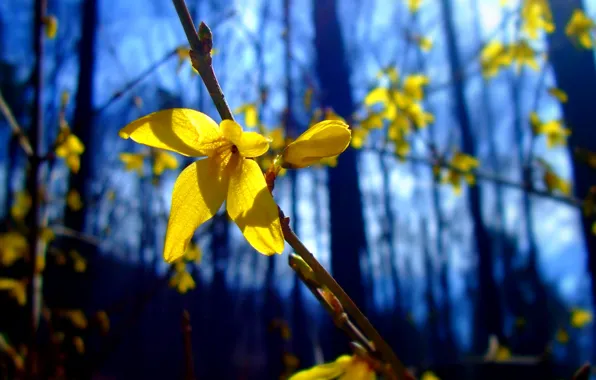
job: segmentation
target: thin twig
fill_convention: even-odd
[[[194,365],[192,349],[192,344],[191,333],[192,329],[190,321],[190,315],[188,311],[184,309],[182,316],[182,329],[184,349],[185,368],[185,372],[184,376],[185,380],[195,380]]]
[[[28,157],[33,155],[33,150],[30,142],[23,130],[18,123],[13,115],[0,90],[0,110],[8,122],[13,134],[18,140],[22,148]]]
[[[389,346],[341,287],[308,250],[290,228],[288,219],[282,218],[282,230],[285,239],[299,256],[310,266],[315,273],[317,279],[333,293],[347,312],[355,321],[357,325],[371,341],[373,345],[386,363],[390,365],[398,379],[402,380],[406,378],[406,370]],[[199,27],[199,33],[197,34],[184,0],[172,0],[175,6],[191,47],[190,55],[193,66],[199,72],[222,119],[233,119],[230,109],[226,102],[222,91],[213,70],[210,52],[213,44],[212,35],[206,24],[202,22]],[[284,214],[280,211],[280,217]]]

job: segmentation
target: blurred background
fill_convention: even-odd
[[[187,5],[196,24],[205,21],[214,34],[213,66],[230,106],[245,129],[255,130],[272,137],[272,153],[259,161],[265,170],[282,147],[321,118],[345,118],[353,129],[352,146],[337,159],[280,175],[273,195],[302,240],[356,302],[402,360],[418,376],[434,374],[441,379],[568,379],[583,362],[594,359],[592,310],[595,291],[596,245],[594,222],[596,150],[596,71],[593,43],[596,0],[316,0],[188,0]],[[184,262],[168,266],[161,257],[174,180],[193,159],[144,147],[118,136],[119,128],[151,112],[176,106],[197,109],[220,121],[206,88],[189,63],[187,42],[172,1],[8,0],[0,2],[0,147],[0,374],[7,379],[21,377],[35,360],[39,378],[182,378],[223,379],[275,379],[350,352],[348,339],[334,326],[326,312],[288,266],[289,245],[281,256],[266,257],[253,250],[223,210],[198,230]],[[183,310],[193,331],[183,334]]]

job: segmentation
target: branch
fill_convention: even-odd
[[[192,348],[192,343],[191,334],[192,328],[190,320],[190,315],[188,311],[184,309],[182,316],[182,328],[184,349],[185,359],[185,371],[184,380],[195,380],[194,367]]]
[[[425,164],[429,166],[437,166],[448,169],[461,174],[473,174],[476,178],[488,181],[508,187],[518,189],[537,196],[550,199],[578,208],[582,208],[584,204],[584,200],[570,196],[553,193],[547,190],[537,189],[530,183],[518,182],[497,176],[496,174],[480,170],[473,170],[469,172],[463,171],[454,167],[446,160],[440,157],[431,158],[411,155],[405,156],[398,155],[393,152],[374,148],[363,148],[363,150],[373,151],[381,154],[388,155],[409,161]]]
[[[6,119],[10,126],[13,134],[18,140],[22,148],[28,157],[33,156],[33,150],[31,144],[28,139],[23,130],[20,126],[16,120],[4,98],[0,91],[0,110]]]
[[[406,378],[406,369],[393,352],[389,346],[341,287],[308,250],[292,230],[289,225],[289,219],[282,217],[283,213],[280,209],[280,215],[282,223],[282,230],[285,240],[295,251],[313,270],[318,281],[329,289],[346,310],[348,315],[355,319],[357,326],[372,340],[371,346],[378,350],[382,358],[391,368],[385,372],[393,373],[401,380]],[[213,43],[211,32],[205,23],[200,23],[198,36],[195,32],[194,26],[184,0],[173,0],[177,12],[191,47],[190,55],[193,66],[199,73],[222,119],[233,119],[230,109],[226,102],[212,67],[212,61],[210,53]]]

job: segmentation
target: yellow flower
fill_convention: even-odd
[[[480,61],[482,69],[482,73],[485,78],[490,78],[496,76],[501,69],[510,65],[512,60],[508,50],[500,41],[489,41],[484,47],[481,52]]]
[[[27,255],[28,245],[26,238],[22,235],[15,232],[8,232],[0,235],[0,264],[6,267],[10,266],[16,261],[23,258]]]
[[[565,129],[562,124],[562,120],[553,120],[546,122],[542,122],[539,118],[536,112],[532,112],[530,116],[530,122],[532,126],[534,133],[538,135],[542,135],[546,136],[547,140],[547,147],[552,148],[558,146],[565,146],[567,137],[572,133],[569,129]]]
[[[247,128],[252,128],[258,126],[258,114],[257,105],[253,103],[249,103],[251,104],[246,104],[239,107],[233,112],[239,114],[244,114],[244,122]]]
[[[145,155],[141,153],[137,154],[133,153],[120,153],[119,157],[121,161],[125,164],[125,170],[129,171],[133,171],[133,170],[137,172],[137,174],[141,175],[143,170],[143,162]]]
[[[376,76],[378,80],[386,76],[387,76],[391,83],[397,83],[399,78],[399,74],[397,69],[394,67],[387,67],[380,69]]]
[[[566,103],[568,100],[568,96],[566,92],[561,89],[555,87],[551,87],[547,90],[549,94],[554,97],[562,103]]]
[[[420,8],[421,4],[423,0],[407,0],[407,6],[411,13],[416,13]]]
[[[83,354],[85,351],[85,347],[84,340],[79,336],[74,336],[72,341],[75,348],[79,354]]]
[[[187,46],[180,46],[175,49],[175,50],[178,60],[176,71],[178,73],[180,70],[185,61],[189,61],[190,63],[190,48]]]
[[[110,329],[110,320],[108,315],[106,311],[102,310],[101,310],[97,312],[95,316],[98,322],[100,330],[102,334],[106,334]]]
[[[154,154],[153,173],[156,175],[161,175],[165,169],[170,169],[174,170],[178,168],[178,163],[176,157],[172,154],[168,152],[162,151],[156,151]]]
[[[31,196],[25,191],[20,191],[15,195],[15,199],[13,204],[11,207],[11,215],[14,219],[19,221],[23,220],[31,208],[32,202]]]
[[[293,142],[288,145],[282,153],[282,167],[289,168],[304,168],[319,162],[322,158],[336,156],[343,152],[347,148],[350,143],[351,135],[348,125],[339,120],[326,120],[318,123],[308,129]]]
[[[43,18],[43,24],[44,22],[46,36],[50,39],[54,39],[56,36],[58,29],[58,22],[57,18],[53,15],[48,15]]]
[[[80,194],[75,190],[70,190],[67,195],[67,199],[66,201],[67,205],[71,210],[76,211],[82,209],[83,205]]]
[[[463,177],[470,185],[475,184],[475,175],[471,172],[479,166],[479,161],[472,156],[460,152],[456,152],[453,157],[450,164],[451,168],[448,169],[447,177],[442,179],[442,182],[448,182],[452,184],[457,195],[461,194],[461,181]]]
[[[430,38],[422,36],[418,36],[420,37],[416,38],[416,42],[421,49],[422,51],[427,52],[431,50],[433,46],[433,42]]]
[[[173,288],[176,288],[179,293],[184,294],[190,290],[195,288],[196,286],[195,282],[190,273],[186,270],[186,266],[184,262],[180,261],[175,263],[175,272],[170,279],[169,286]]]
[[[86,317],[82,310],[66,310],[61,313],[65,318],[69,319],[74,327],[79,329],[83,329],[87,328],[88,322]]]
[[[423,87],[429,84],[429,79],[427,76],[419,74],[407,76],[404,80],[403,86],[404,94],[410,97],[414,100],[418,101],[422,100],[424,96]]]
[[[559,328],[556,333],[555,337],[556,341],[562,344],[564,344],[568,343],[569,339],[569,335],[565,329]]]
[[[421,380],[440,380],[440,379],[434,372],[430,371],[425,371],[422,375],[420,379]]]
[[[75,250],[70,250],[69,254],[71,258],[74,262],[74,268],[75,272],[80,273],[82,273],[86,271],[87,267],[87,263],[86,259],[81,256],[79,252]]]
[[[545,185],[550,192],[560,191],[562,194],[569,195],[571,192],[571,186],[569,182],[564,180],[560,177],[553,171],[548,168],[547,167],[543,176],[543,180]]]
[[[552,14],[547,0],[524,0],[521,13],[522,21],[522,29],[527,34],[530,39],[536,39],[540,30],[550,33],[554,31],[555,27],[552,20]]]
[[[501,345],[500,344],[496,352],[496,354],[494,360],[497,361],[507,361],[511,359],[511,353],[510,349],[505,346]]]
[[[270,139],[270,148],[273,150],[281,150],[285,145],[285,132],[283,127],[279,127],[274,129],[270,132],[268,136]]]
[[[573,13],[570,20],[567,25],[565,31],[567,36],[574,39],[578,41],[580,45],[586,49],[592,49],[593,45],[593,41],[592,32],[596,25],[593,20],[586,15],[582,10],[576,9]]]
[[[537,54],[528,43],[529,42],[523,40],[509,46],[509,52],[512,62],[516,64],[516,69],[518,73],[521,69],[522,65],[525,65],[537,72],[539,68],[536,58]]]
[[[572,327],[579,328],[584,328],[587,324],[591,323],[593,318],[592,314],[589,310],[578,308],[576,308],[571,311],[571,320],[570,322]]]
[[[85,148],[81,141],[67,129],[63,129],[61,133],[63,137],[58,137],[63,139],[63,143],[62,143],[57,147],[55,152],[57,156],[65,159],[67,165],[73,173],[78,173],[80,166],[80,155],[84,152]]]
[[[194,162],[182,171],[175,182],[172,197],[172,206],[167,228],[164,247],[164,257],[167,262],[172,262],[183,255],[194,232],[200,225],[213,217],[225,200],[228,214],[236,223],[249,243],[259,252],[268,255],[283,252],[284,244],[277,206],[268,190],[262,171],[256,162],[250,158],[262,156],[269,148],[269,142],[265,137],[255,132],[244,132],[239,124],[230,120],[223,120],[219,126],[205,114],[191,109],[170,109],[153,113],[132,122],[120,131],[120,136],[148,146],[170,150],[188,156],[208,158]]]
[[[333,379],[346,380],[375,380],[377,377],[374,371],[365,360],[356,355],[351,356],[347,355],[342,355],[335,360],[335,362],[318,365],[306,370],[301,371],[291,376],[289,380],[329,380]]]
[[[20,281],[10,278],[0,278],[0,291],[4,290],[8,292],[10,296],[14,298],[20,306],[24,306],[27,302],[26,293],[26,281]]]
[[[193,261],[197,263],[200,263],[202,258],[202,252],[199,246],[191,242],[188,246],[188,248],[185,254],[185,259],[188,261]]]

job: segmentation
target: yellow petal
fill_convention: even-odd
[[[242,137],[243,131],[241,126],[237,122],[230,120],[222,120],[220,126],[221,132],[225,139],[226,139],[235,145],[239,144]]]
[[[318,365],[306,370],[301,371],[291,376],[289,380],[327,380],[334,379],[343,374],[352,361],[352,357],[347,355],[341,355],[335,362]]]
[[[223,144],[218,126],[210,117],[200,112],[190,109],[177,108],[154,112],[132,122],[119,131],[119,135],[124,139],[130,138],[136,142],[153,147],[170,150],[186,156],[211,156],[217,148]]]
[[[296,140],[287,146],[283,153],[283,167],[300,168],[312,165],[321,159],[326,157],[335,156],[341,153],[350,145],[351,133],[346,123],[336,120],[326,120],[316,124],[305,132]]]
[[[219,209],[224,200],[227,184],[225,177],[217,179],[219,176],[214,175],[214,168],[210,163],[210,159],[205,159],[191,164],[182,171],[175,182],[172,197],[172,204],[169,218],[164,247],[164,257],[167,262],[172,262],[182,256],[186,251],[189,242],[196,229],[203,223],[211,218]]]
[[[236,223],[249,243],[260,253],[268,255],[282,252],[284,248],[284,240],[279,219],[278,208],[268,189],[261,169],[254,160],[244,159],[237,169],[231,173],[227,199],[227,210],[229,215]]]
[[[264,136],[256,132],[243,132],[240,141],[236,146],[243,157],[258,157],[264,154],[268,151],[269,147],[270,140]]]

